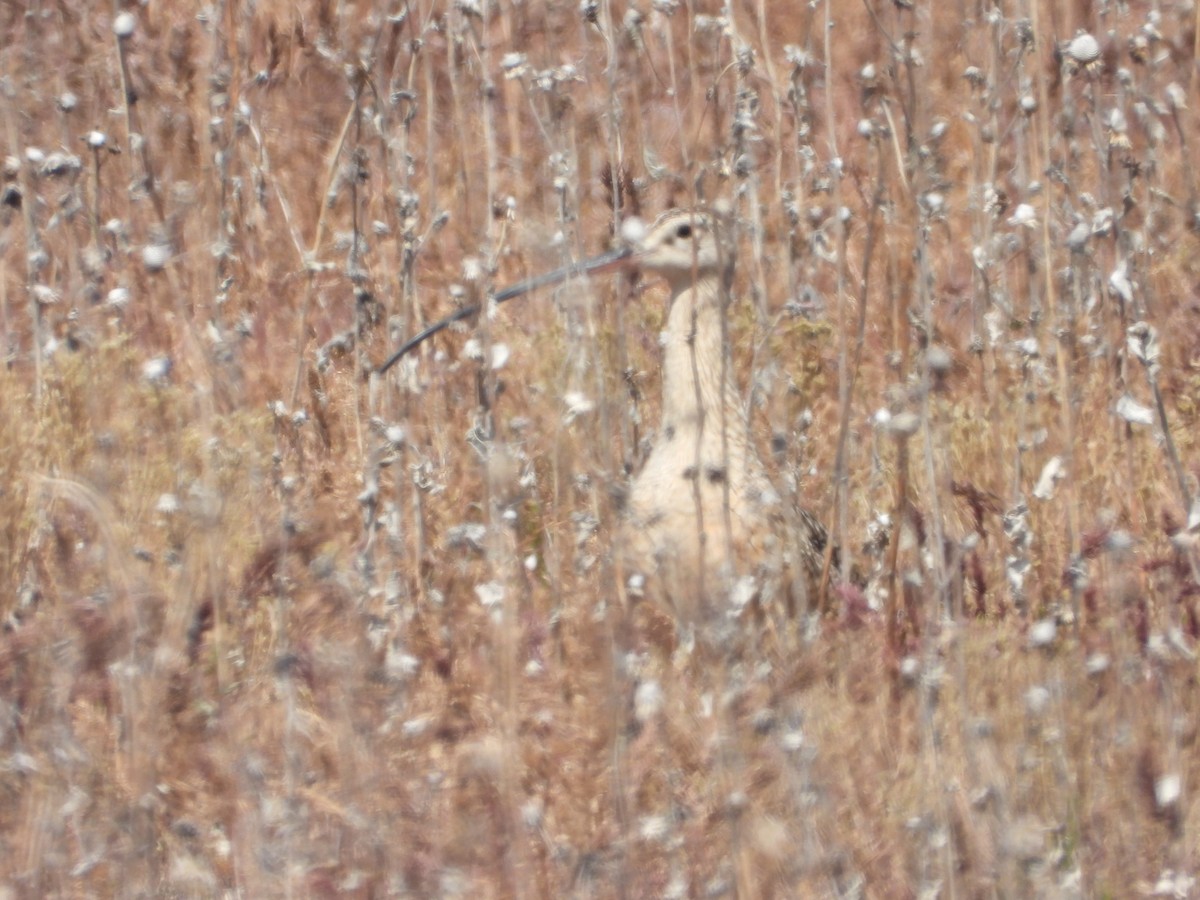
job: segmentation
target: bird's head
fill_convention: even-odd
[[[698,280],[719,274],[732,261],[732,249],[724,239],[720,220],[712,211],[697,209],[676,209],[664,213],[649,227],[636,220],[628,220],[622,228],[622,237],[630,250],[623,265],[639,268],[666,279],[674,289],[692,284]]]

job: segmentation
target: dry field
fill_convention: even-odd
[[[437,0],[78,3],[13,0],[0,8],[0,127],[5,155],[0,220],[0,897],[927,898],[1200,896],[1200,516],[1196,430],[1200,409],[1200,100],[1195,2],[971,1]],[[620,219],[721,200],[736,216],[739,258],[727,330],[757,439],[783,494],[818,513],[843,549],[826,593],[786,622],[747,608],[726,652],[677,649],[670,614],[627,599],[614,552],[622,493],[655,434],[665,289],[652,278],[593,279],[542,290],[433,339],[381,378],[375,369],[407,335],[491,290],[608,247]]]

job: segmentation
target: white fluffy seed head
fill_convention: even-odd
[[[644,221],[638,217],[630,217],[623,221],[620,228],[620,238],[626,243],[632,245],[638,245],[645,239],[647,232],[647,227]]]
[[[142,370],[143,377],[148,381],[153,382],[160,382],[166,379],[170,373],[172,368],[172,362],[170,358],[165,356],[156,356],[143,363]]]
[[[1029,630],[1029,644],[1032,648],[1043,649],[1050,647],[1054,644],[1057,636],[1057,628],[1056,623],[1053,619],[1047,618],[1034,623]]]
[[[1186,109],[1186,94],[1183,88],[1177,82],[1171,82],[1165,90],[1168,101],[1172,109],[1179,110]]]
[[[1074,37],[1067,46],[1067,54],[1078,63],[1086,65],[1093,62],[1099,58],[1101,51],[1099,43],[1095,37],[1088,33],[1082,32]]]
[[[136,28],[136,18],[134,14],[126,11],[117,15],[113,22],[113,33],[120,39],[126,39],[132,35]]]
[[[170,258],[171,252],[170,247],[164,244],[155,243],[145,246],[142,252],[143,262],[147,269],[151,271],[159,271],[165,267]]]

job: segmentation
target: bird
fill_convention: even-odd
[[[810,511],[785,504],[758,452],[733,371],[726,322],[736,247],[727,211],[709,208],[676,208],[662,214],[648,227],[633,219],[622,228],[623,247],[496,292],[492,299],[498,303],[581,274],[596,275],[632,268],[666,281],[669,297],[665,327],[660,336],[662,351],[661,424],[644,463],[633,477],[625,499],[615,545],[629,595],[636,600],[648,598],[670,608],[688,629],[708,628],[718,641],[737,611],[753,599],[774,604],[781,597],[790,616],[816,594],[825,554],[827,531]],[[382,373],[418,344],[452,323],[479,311],[466,307],[413,337],[379,368]]]
[[[669,291],[668,312],[660,340],[663,353],[661,423],[649,454],[631,483],[617,547],[634,586],[663,599],[689,624],[723,625],[727,612],[767,593],[790,597],[789,611],[806,604],[819,582],[828,534],[813,514],[802,508],[788,510],[757,450],[750,423],[734,375],[726,322],[735,252],[728,215],[714,210],[676,209],[662,214],[642,235],[634,235],[628,257],[610,265],[632,266],[666,281]]]

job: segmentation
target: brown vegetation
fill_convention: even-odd
[[[640,2],[219,2],[5,5],[0,13],[4,169],[0,195],[0,616],[0,896],[791,897],[1185,897],[1199,891],[1196,643],[1200,633],[1196,433],[1200,394],[1195,4],[767,3]],[[722,199],[737,215],[740,255],[728,328],[760,451],[793,501],[819,511],[843,550],[826,598],[783,629],[746,611],[740,645],[718,660],[677,652],[669,614],[625,601],[614,550],[621,496],[654,435],[664,291],[652,278],[568,284],[514,302],[469,328],[442,333],[381,378],[374,370],[406,336],[493,288],[608,247],[621,217]]]

